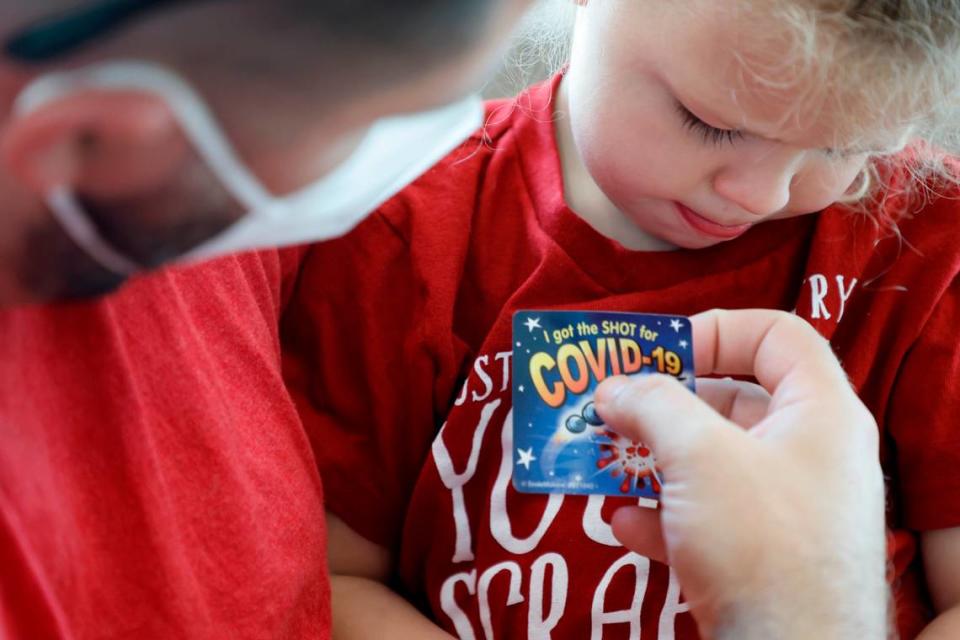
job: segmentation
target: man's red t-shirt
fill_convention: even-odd
[[[960,526],[960,394],[955,383],[960,375],[960,285],[954,280],[960,267],[960,205],[940,197],[900,223],[901,238],[885,232],[869,218],[836,207],[815,215],[761,224],[739,239],[700,251],[632,252],[598,233],[566,207],[551,108],[552,85],[542,85],[516,101],[492,104],[489,127],[346,237],[311,250],[284,324],[286,374],[317,454],[329,508],[361,535],[397,553],[400,588],[447,630],[464,638],[695,638],[695,626],[670,568],[624,550],[612,536],[608,520],[623,499],[519,494],[512,488],[511,317],[519,309],[583,309],[691,314],[712,308],[766,308],[797,311],[829,339],[883,431],[883,463],[889,476],[892,571],[900,633],[912,638],[931,615],[919,576],[915,531]]]
[[[312,639],[329,637],[330,619],[321,487],[310,445],[281,378],[278,318],[300,259],[298,250],[229,257],[201,266],[171,270],[136,280],[114,296],[97,303],[0,311],[0,637],[13,639],[92,638]]]

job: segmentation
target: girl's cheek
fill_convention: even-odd
[[[860,189],[862,184],[865,161],[858,159],[854,159],[843,164],[843,166],[837,168],[834,174],[834,199],[838,200],[850,195]]]
[[[843,196],[856,182],[864,163],[860,160],[854,159],[849,161],[837,162],[822,162],[795,182],[798,190],[818,200],[830,200],[835,201]]]
[[[821,210],[843,199],[852,186],[856,186],[857,178],[864,163],[857,161],[840,163],[827,163],[813,171],[808,172],[795,182],[792,192],[790,210],[794,215],[809,213]]]
[[[622,136],[618,142],[616,135],[610,140],[610,144],[597,150],[600,161],[598,170],[605,175],[594,177],[606,178],[634,197],[651,197],[675,199],[694,190],[695,186],[706,178],[701,155],[692,151],[689,144],[666,130],[655,128],[648,128],[638,136],[630,135],[631,144],[624,145]]]

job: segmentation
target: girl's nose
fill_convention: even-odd
[[[713,188],[716,193],[738,207],[753,215],[760,217],[768,217],[784,209],[789,203],[791,196],[791,186],[797,173],[799,161],[796,154],[778,156],[768,155],[754,162],[729,164],[716,173],[713,180]]]

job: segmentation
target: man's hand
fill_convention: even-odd
[[[786,313],[770,311],[714,311],[692,318],[698,375],[753,375],[761,386],[730,380],[698,380],[700,399],[671,378],[661,376],[632,379],[614,378],[601,385],[596,406],[609,426],[652,447],[665,480],[659,512],[627,507],[614,514],[615,535],[629,548],[673,565],[702,633],[712,638],[886,638],[888,592],[885,577],[884,489],[878,454],[878,433],[875,421],[857,397],[826,341],[801,319]]]

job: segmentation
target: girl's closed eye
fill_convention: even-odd
[[[733,143],[743,138],[743,133],[735,129],[723,129],[712,126],[703,121],[693,113],[679,101],[674,100],[677,111],[681,117],[685,128],[699,135],[704,143],[708,143],[719,146],[725,143]]]
[[[746,134],[738,129],[726,129],[713,126],[705,122],[691,111],[679,101],[675,99],[674,103],[677,111],[681,117],[685,128],[697,134],[703,142],[718,146],[727,143],[731,144],[745,138]],[[838,162],[845,161],[869,154],[864,151],[856,149],[852,150],[835,148],[824,148],[819,150],[823,157],[829,161]]]

